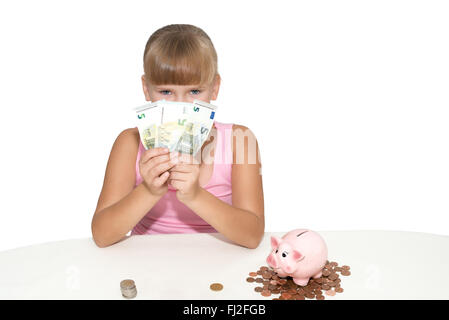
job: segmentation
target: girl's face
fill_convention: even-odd
[[[152,102],[163,99],[168,101],[185,102],[193,103],[195,99],[210,103],[211,100],[215,100],[217,99],[220,83],[220,78],[218,75],[215,82],[208,86],[182,85],[155,85],[146,83],[144,76],[142,76],[142,83],[146,101],[150,101]]]

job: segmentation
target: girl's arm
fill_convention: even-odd
[[[138,145],[138,132],[134,129],[125,129],[117,138],[113,145],[107,166],[103,185],[94,215],[92,219],[91,228],[94,241],[98,247],[102,248],[113,244],[125,238],[127,233],[131,230],[160,199],[163,195],[156,195],[151,192],[143,182],[134,188],[135,180],[135,173],[136,157]]]
[[[248,128],[238,125],[233,125],[233,131],[234,147],[232,171],[232,206],[219,199],[204,189],[200,187],[193,197],[187,197],[187,199],[179,198],[182,202],[218,231],[231,240],[243,246],[250,248],[257,248],[264,235],[264,203],[261,172],[261,165],[257,140],[254,135]],[[242,142],[242,137],[245,137]]]
[[[112,205],[95,212],[91,227],[92,229],[93,238],[97,246],[101,248],[109,246],[125,238],[127,233],[142,219],[145,215],[159,200],[161,196],[157,196],[157,197],[150,193],[143,183],[141,183],[123,198]]]

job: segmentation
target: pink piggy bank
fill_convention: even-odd
[[[322,237],[316,232],[306,229],[296,229],[287,233],[280,239],[276,237],[272,236],[271,241],[272,252],[267,258],[268,265],[277,272],[278,276],[282,277],[291,276],[297,285],[304,286],[308,284],[310,277],[317,278],[321,277],[323,269],[326,263],[328,252],[326,244]]]

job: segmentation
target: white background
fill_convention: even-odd
[[[91,237],[91,221],[102,185],[107,161],[114,140],[123,129],[135,126],[130,109],[145,102],[140,80],[144,47],[150,35],[160,27],[174,23],[193,24],[203,29],[211,38],[216,48],[222,82],[218,99],[217,121],[245,125],[255,133],[261,148],[265,202],[266,231],[277,232],[303,227],[319,230],[383,229],[449,234],[449,89],[449,4],[445,1],[220,1],[78,1],[9,1],[0,3],[0,126],[1,152],[0,250],[61,239]]]

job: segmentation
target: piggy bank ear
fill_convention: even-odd
[[[304,255],[299,252],[300,251],[294,250],[292,252],[292,256],[293,260],[297,262],[303,259],[304,257]]]
[[[272,236],[271,237],[271,246],[273,250],[277,248],[278,248],[279,245],[281,241],[279,238]]]

